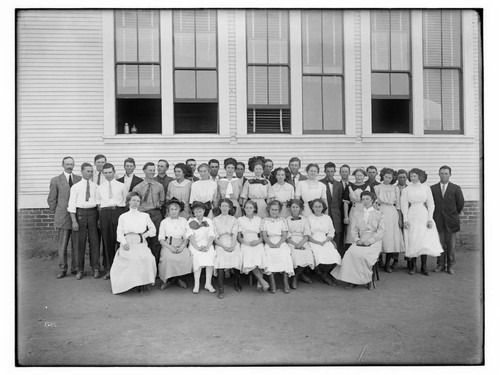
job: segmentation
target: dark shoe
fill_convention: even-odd
[[[269,282],[270,286],[269,290],[272,294],[276,293],[276,285],[275,281],[274,276],[272,273],[270,276],[269,274]]]
[[[303,272],[300,276],[300,280],[304,282],[304,283],[311,284],[313,283],[311,279],[307,277]]]
[[[439,265],[435,270],[434,268],[434,272],[438,273],[445,270],[445,266],[443,266]]]
[[[284,293],[288,294],[289,292],[290,294],[290,287],[288,277],[285,281],[284,279]]]
[[[77,274],[77,270],[73,270],[72,269],[71,274],[76,275]]]
[[[374,289],[373,288],[373,283],[371,282],[370,281],[367,285],[367,289],[370,290]]]
[[[223,288],[218,288],[218,292],[217,296],[219,299],[223,299],[224,297],[224,288],[222,287]]]
[[[392,273],[393,272],[389,265],[386,264],[385,268],[384,266],[384,271],[388,273]]]
[[[95,269],[94,272],[94,278],[100,278],[101,276],[101,275],[98,269]]]
[[[235,288],[236,292],[241,292],[242,290],[241,283],[240,285],[239,281],[235,281],[234,286],[234,290]]]
[[[414,275],[416,273],[417,269],[416,263],[417,263],[416,259],[410,261],[410,268],[409,273],[410,275]]]
[[[290,287],[295,290],[296,288],[297,290],[298,276],[294,276],[293,275],[292,280]]]
[[[448,271],[447,271],[450,275],[454,275],[455,273],[455,271],[453,267],[449,267]]]
[[[61,271],[57,274],[56,278],[58,279],[63,278],[66,276],[66,271]]]
[[[111,279],[110,278],[110,272],[109,271],[105,274],[104,279],[105,280]]]
[[[187,289],[187,285],[182,279],[178,278],[176,281],[177,285],[180,287],[185,289],[186,287]]]
[[[331,286],[335,286],[336,284],[336,282],[324,275],[321,275],[320,278],[321,282],[324,283],[325,283]]]
[[[83,276],[83,272],[82,271],[78,271],[76,275],[76,279],[79,280],[81,280]]]
[[[344,285],[344,289],[351,289],[355,286],[353,284],[349,283],[345,286]]]
[[[428,272],[426,267],[425,266],[421,268],[421,273],[424,275],[429,276],[429,272]]]
[[[392,265],[390,266],[392,270],[393,268],[393,270],[397,269],[398,263],[398,261],[396,260],[394,260]]]

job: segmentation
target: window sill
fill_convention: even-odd
[[[427,134],[423,135],[405,134],[370,134],[368,135],[362,135],[361,138],[362,143],[444,143],[442,142],[451,143],[474,142],[475,138],[474,136],[470,136],[455,134]]]
[[[198,142],[211,143],[230,142],[231,137],[217,134],[177,134],[173,135],[153,134],[116,134],[118,135],[104,136],[103,139],[105,144],[126,144],[132,142],[135,144],[152,144],[159,143],[157,144],[168,143],[169,141],[182,142],[190,142],[194,141]]]
[[[355,142],[357,137],[343,134],[335,134],[329,133],[323,134],[319,133],[313,134],[304,134],[296,135],[288,134],[270,133],[268,134],[249,134],[242,136],[237,136],[238,143],[254,143],[255,141],[259,141],[259,143],[284,143],[292,141],[300,141],[305,139],[310,140],[324,141],[344,143],[347,142]]]

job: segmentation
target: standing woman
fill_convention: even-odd
[[[170,200],[175,197],[175,198],[184,203],[184,210],[179,214],[187,219],[190,219],[191,213],[189,206],[189,202],[191,191],[192,182],[186,178],[187,175],[191,175],[191,173],[187,166],[183,163],[179,163],[175,165],[174,170],[175,180],[170,182],[167,189],[167,193],[166,200]]]
[[[261,228],[261,234],[265,244],[264,248],[266,256],[265,259],[265,274],[269,275],[270,283],[270,293],[276,293],[276,285],[274,277],[274,273],[279,272],[283,272],[283,276],[284,292],[289,294],[290,290],[288,278],[294,274],[293,262],[291,256],[291,251],[289,247],[286,243],[288,236],[288,228],[286,219],[280,216],[280,212],[282,208],[282,204],[278,201],[273,201],[268,204],[267,209],[269,217],[262,219]]]
[[[115,255],[113,263],[111,267],[110,274],[112,293],[116,294],[124,292],[136,287],[138,292],[142,292],[146,289],[149,290],[149,285],[154,285],[157,270],[155,258],[147,245],[146,238],[155,236],[156,232],[156,228],[148,214],[143,212],[139,212],[138,209],[141,203],[141,196],[136,192],[130,192],[127,196],[126,201],[130,207],[129,211],[119,216],[117,230],[117,240],[121,245]]]
[[[210,178],[209,171],[209,167],[207,163],[203,163],[199,165],[197,169],[199,173],[200,179],[192,183],[190,197],[189,201],[190,205],[195,201],[204,203],[206,210],[204,216],[209,218],[213,218],[212,210],[215,206],[217,197],[217,183]]]
[[[325,203],[322,199],[317,198],[308,203],[313,214],[307,217],[311,230],[311,235],[309,238],[309,242],[321,281],[330,285],[335,285],[335,281],[330,277],[330,273],[335,264],[341,265],[341,258],[332,241],[335,235],[335,231],[332,220],[329,215],[325,214],[327,207]]]
[[[319,165],[315,163],[311,163],[307,165],[306,169],[308,180],[299,181],[296,187],[295,194],[295,199],[302,199],[304,202],[304,209],[303,213],[305,217],[312,215],[312,212],[309,203],[310,202],[316,199],[322,199],[328,209],[327,203],[326,185],[318,180],[316,178],[319,172]]]
[[[408,173],[403,169],[401,169],[397,171],[397,186],[399,190],[400,194],[400,196],[402,195],[402,191],[407,187]],[[397,268],[399,254],[393,254],[393,263],[391,267],[393,269]],[[407,268],[410,269],[410,263],[409,259],[405,254],[404,259],[406,260],[407,264]],[[403,221],[400,226],[402,235],[404,231],[403,226]]]
[[[345,243],[348,244],[352,244],[354,240],[352,233],[352,225],[356,220],[357,216],[361,215],[363,211],[363,205],[361,202],[361,193],[364,191],[371,191],[368,181],[364,182],[364,180],[367,175],[366,171],[358,167],[352,174],[355,178],[355,182],[350,184],[348,188],[349,192],[349,198],[352,204],[352,208],[348,214],[348,206],[347,202],[344,202],[344,223],[347,224]]]
[[[382,246],[382,240],[384,233],[384,226],[383,213],[374,209],[373,205],[375,198],[375,194],[369,191],[361,192],[361,196],[363,207],[363,211],[362,215],[357,216],[351,227],[355,242],[346,252],[342,261],[342,265],[334,269],[331,274],[337,279],[349,283],[345,288],[352,288],[354,284],[367,284],[368,289],[373,289],[372,278],[372,267],[377,262]]]
[[[161,222],[159,230],[159,241],[162,247],[158,269],[160,278],[163,282],[160,288],[162,290],[171,285],[175,282],[180,288],[187,288],[187,285],[181,277],[192,272],[192,263],[191,254],[187,247],[188,243],[187,234],[188,227],[186,219],[180,215],[184,208],[184,204],[175,198],[166,202],[166,209],[167,217]]]
[[[443,252],[439,237],[433,217],[434,207],[435,207],[431,190],[429,186],[421,182],[425,182],[427,176],[423,170],[414,167],[409,173],[409,177],[411,182],[408,187],[403,190],[401,198],[401,207],[403,215],[405,232],[406,255],[410,260],[410,275],[415,274],[417,269],[417,257],[421,256],[421,272],[425,275],[429,275],[426,264],[427,259],[427,255],[438,256]]]
[[[274,192],[269,181],[262,177],[263,169],[264,165],[260,157],[254,157],[249,160],[249,170],[255,173],[255,177],[247,180],[244,185],[240,197],[241,206],[248,199],[254,201],[257,205],[256,213],[259,217],[263,218],[267,216],[266,204],[274,199]]]
[[[263,270],[265,266],[265,255],[264,246],[260,235],[261,219],[257,214],[258,207],[254,201],[248,200],[244,206],[244,213],[245,215],[237,219],[239,224],[238,241],[241,245],[242,259],[242,271],[246,274],[252,272],[258,280],[257,286],[257,290],[267,291],[269,288],[269,284],[263,279]]]
[[[219,179],[217,183],[218,191],[218,200],[226,198],[231,200],[235,210],[234,217],[236,218],[240,217],[242,213],[239,201],[240,194],[243,186],[242,179],[238,178],[235,174],[235,170],[238,163],[234,158],[228,158],[224,160],[224,166],[226,173],[226,177]]]
[[[277,181],[272,187],[275,196],[275,200],[279,201],[282,205],[282,209],[280,213],[280,217],[286,218],[290,215],[290,211],[287,205],[288,201],[294,199],[294,186],[285,181],[290,178],[290,176],[286,176],[286,172],[284,168],[279,167],[273,171],[273,175],[274,174]]]
[[[315,269],[314,258],[310,245],[308,241],[311,234],[310,224],[308,220],[300,214],[303,209],[304,205],[303,201],[294,199],[288,202],[288,207],[291,213],[287,220],[289,231],[287,241],[288,246],[290,247],[295,275],[292,279],[291,288],[296,290],[299,277],[306,283],[311,284],[312,282],[303,272],[305,268],[309,267]]]
[[[380,172],[382,183],[374,186],[374,191],[377,198],[376,202],[379,206],[384,218],[385,230],[382,242],[382,253],[385,253],[385,263],[384,268],[386,272],[391,273],[390,263],[391,257],[397,259],[400,252],[404,252],[404,244],[401,229],[403,223],[402,219],[400,199],[400,191],[397,186],[393,185],[396,181],[395,176],[395,170],[388,168],[383,168]]]

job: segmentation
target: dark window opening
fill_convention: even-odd
[[[116,134],[124,134],[125,123],[128,123],[129,127],[129,131],[131,134],[133,125],[135,125],[138,134],[144,134],[161,133],[161,99],[130,99],[119,98],[116,100],[117,106],[116,111],[117,125]]]
[[[258,133],[291,133],[290,109],[247,109],[247,134]]]
[[[176,134],[197,133],[207,133],[218,134],[218,103],[174,103],[174,114],[175,132]]]
[[[372,133],[410,133],[410,105],[411,101],[408,99],[372,99]]]

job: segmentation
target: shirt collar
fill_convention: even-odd
[[[66,178],[66,180],[69,180],[69,177],[73,174],[66,173],[68,172],[63,171],[64,174]]]
[[[364,212],[369,212],[374,211],[374,207],[373,206],[369,207],[367,210],[367,208],[363,208]]]

